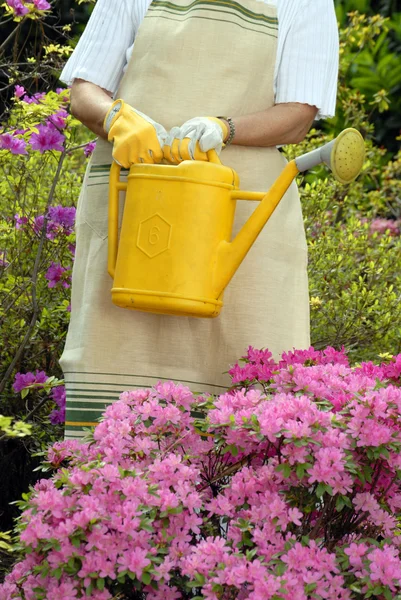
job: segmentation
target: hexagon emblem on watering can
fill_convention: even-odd
[[[172,227],[170,223],[160,215],[157,213],[142,221],[139,225],[137,241],[137,247],[150,258],[153,258],[157,256],[168,249],[170,245]]]

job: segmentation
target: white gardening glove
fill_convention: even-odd
[[[214,117],[197,117],[187,121],[180,127],[173,127],[168,134],[163,148],[164,158],[170,162],[177,164],[184,160],[199,160],[208,161],[207,152],[213,149],[219,154],[223,146],[223,140],[228,136],[228,129],[224,121]]]
[[[128,168],[135,163],[160,163],[163,159],[163,147],[167,134],[163,126],[141,112],[135,109],[121,99],[117,99],[111,106],[104,120],[104,129],[108,136],[108,140],[113,143],[113,157],[115,161],[123,167]]]

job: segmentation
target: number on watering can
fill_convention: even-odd
[[[154,245],[158,243],[160,239],[160,231],[159,227],[155,226],[153,226],[150,230],[148,240],[151,245]]]

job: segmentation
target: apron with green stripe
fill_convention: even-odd
[[[229,385],[228,369],[251,345],[258,348],[267,347],[276,355],[294,347],[303,348],[309,346],[309,323],[306,245],[300,203],[295,183],[291,187],[253,246],[226,290],[222,312],[215,320],[149,314],[118,308],[111,303],[112,281],[107,272],[107,224],[108,178],[112,157],[110,144],[100,139],[86,173],[77,211],[77,248],[73,274],[71,320],[61,364],[65,375],[67,395],[66,437],[81,437],[84,427],[94,425],[106,406],[116,400],[124,390],[151,386],[159,381],[170,380],[186,385],[196,393],[221,394]],[[195,116],[221,115],[238,116],[263,110],[275,104],[273,89],[278,27],[276,8],[256,0],[233,1],[229,0],[154,0],[137,32],[132,55],[117,95],[169,129]],[[238,171],[242,189],[261,191],[268,189],[287,163],[277,148],[264,148],[231,146],[221,153],[222,162]],[[237,202],[234,236],[253,210],[256,202]],[[120,215],[122,219],[124,197],[120,194]]]

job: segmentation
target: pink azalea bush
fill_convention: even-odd
[[[40,481],[21,504],[24,510],[18,525],[22,556],[0,589],[0,600],[23,599],[135,599],[280,600],[377,598],[388,600],[401,597],[401,539],[397,517],[401,507],[401,355],[381,365],[367,363],[351,368],[344,352],[307,350],[285,353],[277,364],[268,351],[249,349],[242,362],[231,369],[234,386],[218,398],[194,396],[188,388],[168,382],[146,389],[123,392],[119,401],[108,407],[89,442],[73,440],[56,443],[49,450],[45,467],[55,469],[51,479]]]

